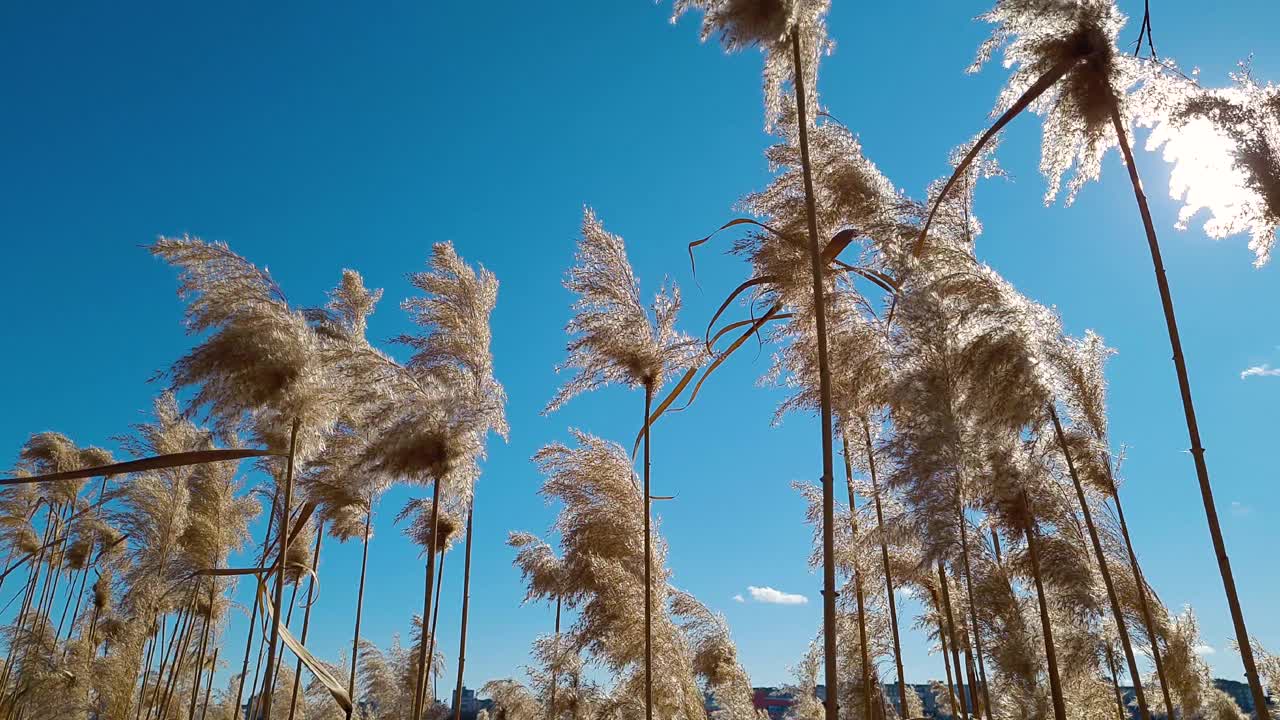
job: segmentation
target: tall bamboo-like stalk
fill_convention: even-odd
[[[1059,373],[1067,381],[1064,396],[1072,422],[1097,446],[1086,450],[1102,469],[1097,483],[1104,497],[1113,500],[1129,567],[1135,582],[1137,601],[1162,695],[1166,717],[1173,717],[1174,708],[1164,664],[1160,630],[1156,626],[1151,612],[1148,587],[1142,573],[1130,535],[1112,465],[1107,428],[1106,403],[1105,359],[1111,352],[1095,333],[1087,333],[1082,340],[1059,344],[1058,360],[1061,366]]]
[[[430,625],[430,643],[428,648],[427,657],[431,663],[435,663],[435,649],[439,615],[442,593],[442,584],[445,571],[445,553],[441,551],[439,560],[440,564],[437,574],[434,604]],[[429,678],[433,702],[437,696],[435,673],[430,673]]]
[[[457,679],[454,697],[454,720],[461,720],[461,705],[466,656],[466,644],[469,614],[469,598],[471,567],[471,555],[473,531],[474,493],[468,508],[466,526],[464,572],[459,649],[457,667]]]
[[[832,384],[829,365],[824,271],[827,262],[819,235],[809,137],[809,112],[818,105],[809,95],[816,67],[806,67],[803,58],[806,49],[816,59],[826,45],[824,19],[828,2],[769,3],[759,7],[717,0],[676,0],[675,17],[694,7],[705,10],[702,38],[718,33],[729,51],[752,46],[762,47],[766,52],[765,92],[766,126],[772,126],[781,114],[782,99],[781,86],[789,78],[793,83],[805,211],[805,224],[814,316],[822,456],[823,526],[823,653],[826,694],[823,711],[827,720],[836,720],[838,713],[838,689],[834,544],[834,470]],[[776,303],[761,324],[777,313],[781,305]],[[755,278],[755,283],[766,283],[766,278]]]
[[[46,510],[46,524],[41,545],[29,568],[27,581],[17,620],[17,634],[14,641],[15,646],[21,640],[28,616],[36,596],[36,592],[43,569],[43,560],[53,528],[54,506],[49,504]],[[7,692],[10,676],[19,655],[16,647],[10,647],[6,655],[3,677],[0,677],[0,696]]]
[[[87,573],[89,569],[87,561],[85,566],[80,569],[79,586],[79,590],[75,589],[77,584],[74,579],[69,589],[55,634],[55,640],[60,638],[70,610],[73,623],[82,601],[87,580]],[[71,607],[71,602],[73,595],[76,599],[74,610]]]
[[[870,678],[870,663],[866,623],[865,602],[861,572],[855,562],[852,575],[855,592],[861,660],[861,674],[863,705],[863,717],[871,718]],[[856,546],[857,540],[857,510],[850,450],[847,435],[842,435],[847,492],[851,521],[851,533]]]
[[[1116,666],[1113,649],[1109,643],[1106,647],[1106,657],[1112,685],[1117,707],[1118,720],[1129,720],[1129,716],[1126,710],[1118,682],[1118,672]]]
[[[1179,217],[1187,220],[1204,206],[1210,211],[1203,230],[1215,240],[1246,231],[1250,234],[1249,249],[1255,253],[1254,267],[1263,267],[1270,259],[1280,227],[1280,134],[1276,125],[1277,89],[1272,83],[1258,84],[1245,63],[1242,71],[1231,74],[1235,84],[1229,88],[1204,89],[1193,79],[1161,75],[1150,78],[1145,90],[1155,90],[1158,125],[1151,137],[1151,146],[1164,145],[1165,159],[1174,160],[1169,189],[1182,185],[1173,196],[1187,199]],[[1259,717],[1265,718],[1270,710],[1260,703],[1262,679],[1257,676],[1255,650],[1249,643],[1229,563],[1221,535],[1198,432],[1190,389],[1156,236],[1131,156],[1127,135],[1113,111],[1112,119],[1121,148],[1129,162],[1131,180],[1143,219],[1161,294],[1205,511],[1235,627],[1236,639]],[[1152,626],[1142,577],[1136,559],[1132,559],[1146,625]],[[1198,122],[1217,136],[1211,143],[1199,132],[1189,132],[1188,123]],[[1164,670],[1158,648],[1158,639],[1152,634],[1153,656],[1164,687]],[[1276,681],[1262,660],[1274,699]],[[1212,169],[1207,173],[1195,165],[1203,162]],[[1175,102],[1165,108],[1170,89]],[[1150,22],[1144,24],[1150,46]],[[1118,512],[1122,515],[1118,494],[1114,494]],[[1121,518],[1131,556],[1132,546]]]
[[[429,670],[431,659],[426,656],[428,644],[426,635],[429,631],[428,623],[434,587],[434,576],[436,568],[436,555],[438,544],[439,518],[439,510],[441,498],[441,482],[438,478],[433,484],[432,505],[430,515],[430,538],[426,565],[424,598],[422,616],[422,631],[423,635],[420,639],[414,697],[412,720],[421,720],[425,702],[426,680]]]
[[[964,716],[969,716],[969,694],[960,682],[961,678],[961,669],[959,651],[959,641],[950,598],[948,580],[944,564],[940,559],[937,564],[937,570],[942,596],[942,602],[945,608],[946,618],[950,640],[950,646],[954,668],[960,690],[958,699],[961,705],[961,711]],[[1062,717],[1056,720],[1064,720]]]
[[[174,663],[170,671],[170,676],[155,717],[161,720],[168,717],[168,710],[180,679],[183,663],[188,654],[187,650],[196,629],[197,594],[193,589],[191,608],[188,613],[187,625],[183,638],[179,644]]]
[[[806,201],[809,252],[813,277],[813,295],[819,376],[823,503],[823,543],[824,675],[828,692],[824,705],[826,720],[836,720],[838,714],[837,687],[836,593],[834,559],[834,519],[832,410],[830,369],[827,354],[826,315],[822,260],[818,234],[812,175],[809,154],[808,123],[800,36],[799,32],[792,31],[792,41],[798,127]]]
[[[366,511],[364,530],[362,537],[362,555],[355,616],[355,624],[353,633],[352,650],[348,683],[348,694],[352,700],[352,709],[346,710],[346,720],[351,720],[353,710],[356,705],[355,696],[355,685],[357,674],[359,651],[360,628],[361,624],[366,577],[370,529],[372,513],[372,501]]]
[[[242,703],[244,686],[256,627],[256,622],[262,594],[255,585],[253,595],[254,599],[246,633],[246,639],[241,671],[239,675],[233,710],[233,720],[238,720]],[[259,566],[265,566],[266,560],[270,552],[272,533],[275,523],[277,503],[279,499],[278,489],[272,494],[272,500],[268,513],[268,522]]]
[[[644,565],[645,603],[644,611],[645,625],[644,661],[645,665],[645,698],[646,720],[652,720],[652,586],[651,513],[650,454],[650,424],[648,419],[651,415],[653,392],[653,384],[651,378],[644,381],[643,468],[643,493]]]
[[[1121,607],[1116,592],[1108,564],[1079,475],[1076,469],[1075,461],[1055,407],[1050,403],[1048,410],[1059,446],[1064,458],[1074,487],[1078,502],[1105,587],[1113,617],[1129,669],[1140,716],[1144,720],[1149,720],[1150,716],[1140,674]],[[1145,592],[1140,586],[1139,593]]]
[[[254,664],[254,671],[250,688],[248,707],[246,714],[247,719],[251,720],[257,718],[260,707],[265,697],[259,685],[260,679],[265,686],[265,677],[263,673],[263,660],[265,655],[266,645],[265,640],[259,643],[257,655]],[[263,608],[264,617],[267,609],[265,602]]]
[[[944,613],[944,608],[937,592],[931,586],[929,590],[934,605],[938,622],[938,631],[946,675],[949,698],[953,704],[956,700],[955,684],[953,680],[952,665],[948,650],[946,619]]]
[[[990,696],[985,664],[981,653],[978,657],[978,675],[977,680],[979,684],[978,686],[982,694],[983,700],[983,705],[988,718],[990,719],[992,710],[992,706],[990,700]],[[973,632],[975,639],[979,632],[979,628],[974,628]]]
[[[143,661],[140,672],[141,678],[141,683],[138,689],[137,710],[135,718],[140,717],[141,708],[143,703],[148,676],[156,645],[163,642],[163,633],[164,625],[158,617],[152,621],[152,629],[148,636],[145,652],[143,654]],[[128,707],[126,707],[125,716],[128,716]]]
[[[968,684],[969,703],[972,708],[972,714],[975,718],[981,716],[982,709],[978,693],[977,673],[968,631],[961,627],[959,633],[963,648],[963,656],[965,664],[965,674]]]
[[[614,382],[644,389],[644,416],[638,441],[644,445],[642,497],[645,601],[644,680],[646,720],[652,720],[653,693],[652,664],[652,583],[650,434],[653,396],[671,373],[696,366],[696,342],[675,330],[675,319],[681,303],[677,288],[659,293],[652,307],[652,318],[640,299],[639,284],[628,259],[622,238],[608,233],[590,209],[585,210],[575,266],[570,271],[564,286],[578,295],[574,315],[566,329],[572,338],[568,346],[568,360],[556,370],[573,368],[579,372],[559,390],[543,412],[552,412],[576,395]]]
[[[547,716],[548,720],[556,720],[555,714],[559,664],[557,663],[552,670],[550,682],[549,696]],[[555,657],[559,659],[560,645],[561,619],[561,598],[557,595],[554,624],[555,650]]]
[[[412,274],[409,281],[426,294],[406,300],[402,305],[416,325],[427,332],[397,337],[396,341],[416,349],[408,364],[394,374],[404,379],[398,385],[406,389],[405,398],[387,411],[396,419],[372,441],[373,470],[389,475],[433,484],[433,494],[422,622],[428,624],[440,527],[440,503],[447,490],[450,496],[465,501],[479,472],[478,463],[484,453],[487,434],[492,430],[505,438],[507,428],[504,416],[505,392],[492,374],[490,315],[497,301],[498,280],[484,268],[476,269],[466,264],[449,243],[434,244],[427,271]],[[422,718],[429,661],[425,656],[429,642],[424,638],[419,647],[412,720]]]
[[[1169,685],[1165,672],[1162,650],[1160,644],[1161,639],[1150,608],[1149,589],[1141,569],[1130,537],[1121,502],[1118,489],[1108,465],[1108,478],[1111,489],[1111,497],[1115,505],[1120,528],[1137,589],[1138,603],[1150,643],[1150,651],[1156,669],[1167,717],[1172,718],[1174,706],[1170,694]]]
[[[167,681],[165,671],[169,666],[171,655],[185,633],[187,621],[189,617],[188,606],[180,607],[174,621],[173,632],[168,638],[168,642],[165,642],[164,623],[161,629],[161,643],[164,647],[161,652],[155,680],[151,693],[151,698],[148,702],[141,696],[136,718],[149,718],[156,707],[161,688]],[[142,715],[144,704],[146,708],[146,716]]]
[[[442,594],[445,555],[462,527],[461,522],[448,510],[434,512],[435,526],[433,531],[431,524],[434,509],[429,501],[415,499],[409,502],[397,517],[397,520],[415,516],[406,532],[426,552],[435,547],[435,559],[432,563],[432,589],[421,614],[415,621],[419,627],[419,642],[413,659],[424,664],[414,664],[414,685],[422,706],[422,712],[429,712],[428,694],[434,702],[436,674],[435,656],[437,622],[433,622],[433,616],[437,621]],[[419,691],[418,674],[422,675],[423,680]]]
[[[965,516],[963,502],[960,503],[958,522],[960,534],[964,575],[971,625],[977,657],[978,676],[985,675],[981,635],[977,617],[977,611],[974,595],[968,538],[968,522]],[[973,703],[977,710],[976,714],[981,715],[983,706],[987,708],[987,717],[990,718],[990,702],[989,697],[983,697],[983,702],[979,703],[978,691],[982,690],[985,694],[985,684],[976,686],[972,691],[973,697]]]
[[[71,534],[69,522],[73,512],[76,498],[72,498],[63,508],[63,516],[59,521],[59,530],[63,531],[54,552],[50,555],[50,571],[52,582],[46,581],[46,599],[43,604],[44,606],[37,615],[38,626],[35,631],[42,634],[44,630],[51,622],[51,614],[59,585],[66,569],[66,550]]]
[[[149,720],[158,707],[159,703],[167,689],[169,679],[166,675],[166,670],[171,670],[170,660],[175,660],[176,651],[180,648],[183,639],[186,635],[191,616],[192,603],[189,601],[186,606],[180,607],[174,621],[173,632],[162,650],[150,701],[140,704],[138,709],[139,717],[144,717]],[[142,716],[143,704],[146,706],[146,713]]]
[[[295,465],[308,461],[320,445],[320,436],[332,426],[345,407],[346,388],[325,365],[323,338],[308,324],[306,314],[291,307],[282,289],[268,274],[220,243],[207,243],[193,237],[160,238],[147,249],[180,270],[179,295],[188,300],[184,321],[192,333],[206,333],[200,344],[172,365],[168,374],[175,388],[194,388],[188,411],[207,410],[216,432],[247,431],[277,452],[286,444],[284,429],[289,426],[287,463],[282,478],[278,466],[271,468],[277,485],[283,484],[278,556],[272,573],[282,580],[274,588],[272,623],[263,688],[266,697],[272,696],[283,601],[283,579],[290,537],[289,514],[292,510]],[[270,720],[273,703],[267,702],[262,720]]]
[[[1201,497],[1245,673],[1260,720],[1270,719],[1217,515],[1171,295],[1154,226],[1129,141],[1121,106],[1125,82],[1124,57],[1114,43],[1124,20],[1113,2],[1052,6],[997,0],[996,8],[985,17],[1000,26],[979,59],[984,61],[994,47],[1007,43],[1006,63],[1019,65],[1006,91],[1007,110],[970,150],[942,192],[943,196],[997,132],[1055,85],[1058,95],[1050,95],[1043,113],[1047,116],[1042,167],[1050,181],[1050,199],[1058,194],[1063,172],[1074,163],[1080,169],[1070,185],[1069,200],[1085,181],[1098,177],[1101,158],[1109,147],[1109,132],[1114,134],[1124,158],[1147,239],[1170,344]],[[915,245],[917,254],[926,239],[928,222]]]
[[[1028,520],[1024,525],[1023,529],[1033,573],[1033,577],[1036,590],[1045,645],[1046,659],[1050,683],[1055,720],[1066,720],[1066,712],[1062,686],[1059,673],[1047,598],[1042,579],[1042,573],[1039,556],[1036,524],[1024,491],[1022,492],[1022,503]]]
[[[880,544],[890,621],[899,694],[899,707],[904,716],[907,711],[907,693],[901,647],[896,604],[895,589],[884,523],[884,519],[874,450],[868,423],[863,418],[862,425],[870,479],[872,484],[872,492],[878,528],[881,535]]]
[[[1110,116],[1126,165],[1145,231],[1168,334],[1195,468],[1203,505],[1235,632],[1237,648],[1243,664],[1258,720],[1270,720],[1266,697],[1257,668],[1219,521],[1200,436],[1185,359],[1182,348],[1175,312],[1157,235],[1129,142],[1126,124],[1120,115],[1119,104],[1113,98],[1110,107]]]
[[[176,652],[180,652],[181,645],[187,634],[187,629],[190,623],[195,596],[194,592],[186,605],[180,608],[174,622],[173,633],[170,637],[160,657],[160,662],[156,675],[156,681],[152,690],[150,703],[146,703],[147,711],[145,717],[149,719],[158,707],[159,702],[162,698],[162,688],[167,689],[168,679],[165,674],[167,668],[171,670],[170,660],[176,661]],[[139,713],[143,710],[140,704]]]
[[[309,631],[314,596],[315,582],[324,530],[324,524],[322,520],[317,526],[315,543],[312,555],[311,575],[308,579],[308,584],[302,631],[300,641],[305,646]],[[295,665],[293,686],[290,702],[288,720],[293,720],[301,682],[303,659],[298,658]]]
[[[220,652],[221,646],[216,646],[210,663],[210,669],[207,677],[201,709],[200,716],[200,720],[205,720],[211,696],[211,689],[213,680],[217,667],[217,663]]]
[[[215,584],[211,582],[208,611],[205,615],[192,679],[191,694],[188,710],[188,720],[194,720],[199,693],[200,680],[204,669],[205,654],[207,650],[210,632],[213,624],[215,603]]]
[[[310,308],[306,313],[308,322],[323,341],[322,359],[343,387],[348,403],[334,428],[326,436],[324,449],[310,464],[304,480],[312,500],[318,504],[322,519],[329,519],[330,533],[341,542],[359,536],[362,547],[361,569],[346,694],[352,705],[344,711],[349,720],[356,707],[355,690],[360,651],[359,629],[361,625],[373,505],[395,478],[395,474],[375,466],[373,437],[399,434],[381,425],[417,402],[434,402],[431,385],[372,346],[367,337],[368,320],[384,292],[367,288],[360,272],[344,268],[340,283],[328,292],[328,301],[323,308]]]
[[[573,632],[577,648],[586,648],[596,660],[627,671],[619,686],[618,699],[634,708],[637,718],[643,701],[643,626],[642,519],[633,511],[642,503],[642,489],[630,454],[619,445],[573,430],[577,448],[555,443],[545,446],[534,457],[546,480],[540,492],[544,498],[565,502],[555,522],[563,550],[563,559],[558,561],[548,545],[525,533],[513,534],[508,543],[521,549],[516,558],[518,566],[530,569],[529,597],[546,597],[557,593],[570,602],[579,602],[580,619]],[[663,560],[665,556],[661,535],[655,530],[653,544],[654,616],[654,693],[655,717],[697,717],[703,713],[702,695],[695,678],[695,656],[687,637],[670,621],[665,600],[671,593]],[[552,642],[540,642],[538,654],[543,666],[555,661]],[[678,600],[672,599],[672,612],[679,614]]]
[[[46,515],[46,536],[37,561],[30,571],[39,576],[41,562],[47,562],[44,585],[40,593],[32,593],[35,612],[31,615],[32,603],[27,601],[20,615],[13,643],[25,646],[21,651],[16,647],[9,648],[5,676],[0,688],[7,688],[8,675],[12,668],[11,661],[20,654],[25,658],[31,653],[31,643],[41,642],[45,631],[52,623],[52,613],[61,579],[64,574],[72,578],[72,586],[68,591],[68,597],[75,587],[67,551],[73,532],[72,521],[82,515],[75,510],[85,479],[62,479],[46,485],[49,511]],[[110,454],[98,448],[79,448],[65,435],[55,432],[43,432],[31,436],[23,445],[19,453],[18,472],[23,475],[40,477],[112,463]],[[61,622],[54,638],[55,645],[60,633]],[[29,616],[31,620],[30,627],[25,623]],[[46,543],[50,554],[45,556]]]
[[[273,606],[274,612],[268,648],[263,693],[266,698],[266,703],[261,720],[270,720],[272,711],[277,648],[279,641],[284,580],[290,539],[289,516],[292,506],[292,498],[295,460],[300,419],[294,418],[290,434],[289,451],[284,480],[283,501],[280,525],[277,564],[277,580],[274,590]]]
[[[873,681],[871,673],[871,665],[865,619],[866,607],[860,571],[854,570],[854,579],[856,611],[859,618],[858,622],[861,669],[863,716],[868,718],[872,717],[872,701]]]

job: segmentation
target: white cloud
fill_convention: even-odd
[[[807,604],[808,598],[803,595],[788,593],[767,586],[763,587],[749,586],[748,591],[753,601],[763,603],[785,605],[798,605]]]
[[[740,594],[735,594],[732,598],[734,602],[740,603],[744,603],[745,601],[744,597]]]
[[[1236,501],[1232,501],[1230,504],[1230,510],[1233,516],[1244,517],[1251,514],[1253,510],[1252,506]]]
[[[1216,649],[1210,645],[1204,644],[1194,646],[1194,652],[1198,655],[1211,655],[1216,653]]]
[[[1241,372],[1240,376],[1242,380],[1251,377],[1280,377],[1280,368],[1273,368],[1267,363],[1250,367]]]

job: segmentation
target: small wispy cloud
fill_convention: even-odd
[[[1216,649],[1212,646],[1207,644],[1201,644],[1194,647],[1194,652],[1198,655],[1211,655],[1216,653]]]
[[[1230,504],[1230,511],[1234,516],[1241,517],[1247,516],[1251,514],[1253,510],[1252,506],[1238,501],[1232,501]]]
[[[735,594],[732,598],[734,602],[740,603],[744,603],[745,601],[744,597],[740,594]]]
[[[800,605],[807,604],[808,598],[803,595],[784,592],[768,586],[763,587],[749,586],[747,590],[753,601],[767,604],[790,605]]]
[[[1242,380],[1252,377],[1280,377],[1280,368],[1272,368],[1268,362],[1263,364],[1252,366],[1241,372],[1240,376]]]

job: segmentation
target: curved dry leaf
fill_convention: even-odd
[[[37,476],[0,479],[0,486],[23,485],[37,483],[115,475],[209,463],[258,457],[286,457],[287,453],[255,449],[216,449],[174,453],[118,463]]]

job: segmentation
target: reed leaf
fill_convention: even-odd
[[[266,450],[233,448],[226,449],[203,450],[174,453],[111,464],[43,475],[0,479],[0,486],[22,485],[125,474],[218,462],[260,457],[285,457],[288,453]]]

